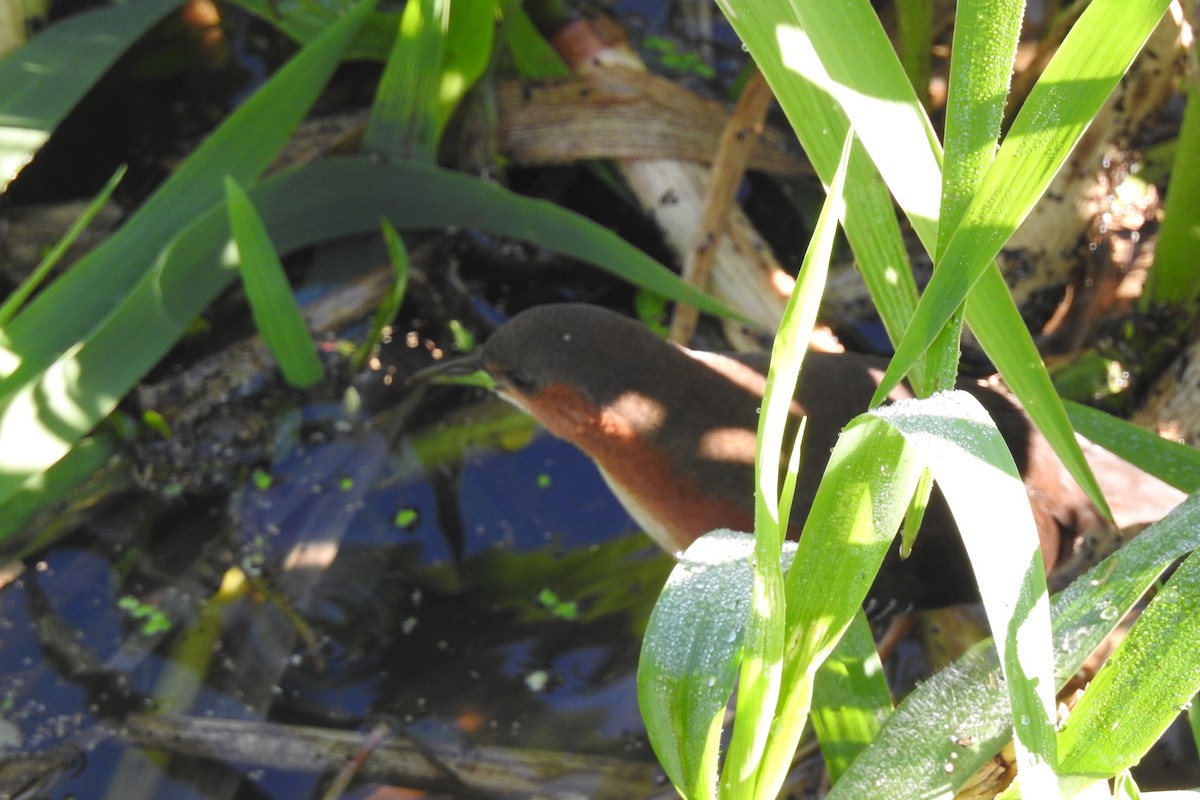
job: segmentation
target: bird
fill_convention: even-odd
[[[665,341],[642,324],[607,308],[585,303],[556,303],[531,307],[500,325],[476,352],[423,369],[413,380],[484,371],[497,395],[523,409],[552,434],[573,444],[594,461],[607,484],[635,521],[666,551],[675,555],[713,528],[753,531],[755,444],[769,355],[698,351]],[[959,385],[978,399],[992,417],[1010,449],[1027,490],[1047,571],[1069,554],[1082,538],[1109,532],[1113,526],[1076,483],[1014,397],[1001,387],[964,379]],[[888,363],[883,358],[865,354],[808,352],[791,413],[807,417],[789,535],[798,537],[838,434],[854,417],[866,410]],[[902,559],[897,545],[890,548],[867,601],[893,608],[937,608],[978,599],[978,591],[956,524],[936,488],[911,554]],[[1107,487],[1120,487],[1131,481],[1164,494],[1168,508],[1184,496],[1089,442],[1084,455],[1105,464]],[[902,385],[889,396],[890,402],[914,396]]]

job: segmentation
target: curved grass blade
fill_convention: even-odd
[[[1003,246],[1040,197],[1165,12],[1170,0],[1097,0],[1087,7],[1034,87],[1013,124],[964,217],[947,246],[876,396],[880,400],[898,385],[906,371],[929,346],[962,303]]]
[[[829,800],[889,800],[896,797],[935,797],[953,794],[1011,738],[1012,723],[994,646],[986,641],[915,689],[884,724],[875,741],[854,762],[828,795]],[[1174,560],[1200,546],[1200,495],[1195,495],[1056,596],[1052,602],[1056,685],[1062,686],[1160,575]],[[902,760],[895,757],[897,751],[906,754]]]
[[[1180,490],[1189,493],[1200,489],[1200,451],[1193,447],[1165,439],[1150,431],[1091,407],[1070,401],[1064,401],[1064,407],[1072,425],[1079,433],[1125,460]]]
[[[357,374],[382,337],[384,328],[392,323],[402,304],[407,291],[410,270],[407,249],[395,228],[386,218],[381,220],[382,232],[393,273],[394,280],[391,290],[381,303],[372,321],[370,332],[356,351],[351,361],[351,371]]]
[[[918,401],[904,401],[879,409],[878,415],[902,431],[935,477],[955,517],[974,570],[992,632],[997,632],[996,641],[1012,709],[1019,776],[1022,788],[1032,797],[1049,798],[1057,797],[1054,681],[1048,592],[1038,535],[1021,477],[1000,432],[978,401],[966,392],[953,391]],[[980,515],[979,509],[986,506],[989,512]]]
[[[637,285],[715,314],[736,315],[608,230],[552,203],[529,199],[461,174],[412,163],[381,165],[363,157],[345,157],[318,162],[266,180],[248,192],[280,253],[342,236],[371,232],[383,215],[403,229],[473,227],[537,243],[591,263]],[[226,252],[229,235],[221,203],[180,232],[159,256],[152,269],[90,333],[38,373],[27,377],[0,404],[0,503],[27,481],[62,457],[75,442],[104,418],[147,371],[166,353],[191,322],[237,274]]]
[[[226,176],[226,202],[232,237],[236,245],[238,269],[257,328],[278,364],[287,383],[298,388],[308,388],[319,382],[325,374],[317,355],[314,345],[281,263],[263,223],[246,194],[233,178]]]
[[[348,14],[302,50],[227,119],[116,232],[35,297],[7,328],[7,347],[20,364],[0,385],[0,394],[10,394],[78,342],[105,319],[149,271],[164,246],[199,215],[223,200],[223,176],[227,174],[244,183],[252,184],[284,145],[289,135],[315,101],[351,39],[373,7],[375,0],[362,0]]]

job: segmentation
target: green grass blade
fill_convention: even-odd
[[[1146,288],[1139,301],[1144,309],[1154,303],[1194,303],[1200,293],[1200,283],[1196,279],[1196,256],[1200,249],[1200,204],[1195,201],[1200,195],[1200,81],[1193,73],[1189,78],[1187,101],[1179,134],[1175,158],[1171,170],[1162,223],[1155,248],[1154,268],[1148,274]]]
[[[265,180],[249,193],[280,253],[342,236],[372,232],[382,215],[404,228],[472,227],[537,243],[591,263],[635,284],[714,314],[736,315],[606,229],[551,203],[523,198],[501,188],[457,173],[412,163],[381,165],[363,156],[328,159]],[[121,303],[86,336],[39,373],[26,379],[0,403],[0,503],[65,454],[75,442],[115,408],[116,404],[168,350],[194,319],[237,274],[225,251],[229,236],[222,202],[177,235]]]
[[[794,31],[800,23],[787,4],[735,2],[728,0],[719,4],[765,76],[822,181],[831,184],[838,162],[839,146],[850,128],[848,119],[831,94],[830,81],[807,40],[803,36],[790,35],[786,57],[776,30]],[[846,213],[842,226],[891,340],[898,343],[917,305],[917,290],[890,194],[862,144],[856,141],[851,155],[846,185]],[[923,375],[914,369],[912,377],[914,385],[924,387]],[[798,61],[811,67],[797,72],[792,66]]]
[[[897,46],[902,66],[922,105],[928,107],[933,39],[933,20],[934,12],[932,0],[899,0],[896,4]]]
[[[1013,124],[964,217],[947,246],[882,383],[877,400],[897,385],[909,367],[931,344],[1044,191],[1164,13],[1170,0],[1097,0],[1087,7],[1038,81]]]
[[[0,146],[0,192],[4,191],[15,176],[29,161],[67,114],[131,44],[180,4],[180,0],[138,0],[79,13],[53,25],[0,61]]]
[[[1077,483],[1082,487],[1096,506],[1109,516],[1107,503],[1079,446],[1062,405],[1033,341],[994,262],[988,268],[966,303],[966,319],[984,350]]]
[[[399,23],[399,31],[378,86],[364,138],[363,151],[398,159],[412,159],[431,164],[436,163],[438,140],[440,135],[439,102],[443,55],[449,28],[450,0],[415,0],[406,4]]]
[[[785,614],[782,571],[779,567],[779,555],[787,528],[790,505],[780,504],[779,467],[795,391],[821,302],[840,217],[844,214],[844,185],[854,134],[850,133],[845,140],[838,169],[821,212],[774,343],[757,435],[755,513],[755,549],[753,596],[740,677],[735,724],[721,785],[732,797],[752,795],[756,771],[774,716],[782,668]],[[794,450],[792,461],[796,462],[799,452]]]
[[[105,207],[126,172],[126,165],[121,165],[97,195],[89,203],[63,236],[51,249],[32,272],[5,300],[0,307],[0,328],[6,326],[12,318],[50,273],[99,212]]]
[[[393,225],[385,218],[381,220],[382,232],[393,272],[394,282],[388,295],[382,300],[373,320],[370,332],[356,351],[351,363],[351,370],[354,374],[361,370],[363,365],[381,339],[385,327],[391,324],[399,311],[406,295],[410,271],[408,253],[400,236]]]
[[[891,697],[869,623],[864,615],[859,613],[833,651],[817,671],[814,686],[812,721],[831,782],[835,783],[864,748],[869,744],[892,709]]]
[[[791,3],[798,24],[780,26],[775,32],[785,65],[812,82],[822,81],[847,115],[881,175],[928,251],[933,252],[936,246],[941,186],[941,152],[931,125],[877,17],[868,0],[851,0],[839,3]],[[805,57],[810,47],[820,61],[817,65]]]
[[[921,470],[914,453],[897,430],[874,415],[861,415],[844,430],[835,446],[799,542],[796,557],[785,578],[788,641],[785,653],[783,692],[763,759],[756,790],[759,797],[775,797],[789,768],[810,710],[814,673],[857,614],[897,530]]]
[[[954,391],[920,401],[905,401],[879,410],[878,415],[902,431],[934,475],[956,519],[972,565],[998,649],[1011,704],[1020,784],[1030,797],[1049,798],[1057,797],[1054,679],[1048,592],[1038,535],[1021,478],[1000,432],[978,401],[966,392]],[[977,513],[982,504],[990,508],[987,514]]]
[[[1071,776],[1106,779],[1136,764],[1200,689],[1200,609],[1200,555],[1192,553],[1167,581],[1081,696],[1060,731],[1061,771],[1064,777]]]
[[[198,215],[223,199],[223,176],[227,174],[244,183],[252,183],[282,147],[290,133],[316,99],[329,76],[340,62],[341,54],[373,6],[374,0],[362,0],[355,9],[297,54],[233,114],[229,116],[120,229],[32,300],[7,329],[7,346],[22,364],[2,385],[10,391],[28,379],[94,329],[126,296],[128,291],[151,268],[161,248]]]
[[[721,724],[737,673],[752,600],[754,577],[750,564],[756,547],[752,535],[729,531],[713,531],[701,537],[682,554],[657,601],[648,624],[639,659],[637,680],[639,704],[652,746],[669,778],[684,797],[694,800],[716,797]]]
[[[314,345],[281,263],[263,223],[246,194],[232,177],[226,177],[226,201],[232,237],[236,245],[239,274],[258,330],[279,365],[284,378],[290,385],[301,388],[312,387],[324,377],[324,370],[317,356]]]
[[[1200,450],[1183,444],[1165,439],[1150,431],[1091,407],[1070,401],[1064,401],[1065,410],[1073,426],[1079,433],[1148,473],[1189,494],[1200,488]]]
[[[1001,127],[1020,32],[1024,0],[962,0],[956,10],[946,111],[941,212],[935,261],[943,254],[993,161]]]
[[[977,646],[960,661],[929,679],[906,698],[884,724],[874,743],[863,752],[829,794],[829,800],[865,800],[869,798],[932,797],[953,794],[1011,738],[1011,719],[994,649],[989,642]],[[1066,682],[1171,562],[1200,546],[1200,496],[1194,496],[1057,595],[1052,603],[1057,686]]]

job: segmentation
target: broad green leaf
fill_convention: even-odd
[[[638,664],[638,699],[650,741],[666,773],[681,794],[691,800],[716,797],[718,759],[722,721],[737,673],[752,599],[754,576],[750,561],[755,549],[754,536],[720,529],[701,536],[679,558],[650,616]]]
[[[1060,731],[1060,773],[1066,781],[1075,776],[1106,779],[1136,764],[1199,691],[1200,687],[1200,588],[1200,554],[1193,553],[1170,577],[1081,696]]]
[[[1073,426],[1079,433],[1148,473],[1189,494],[1200,488],[1200,452],[1195,448],[1163,438],[1148,430],[1088,406],[1064,400],[1065,409]]]
[[[236,245],[236,257],[240,276],[258,330],[276,360],[287,383],[298,388],[310,388],[322,379],[324,370],[317,356],[315,347],[285,273],[265,226],[245,192],[232,178],[226,177],[226,202],[233,241]]]
[[[897,797],[936,797],[951,794],[997,753],[1012,736],[1012,721],[994,647],[986,641],[915,689],[884,724],[875,741],[854,762],[828,796],[829,800],[890,800]],[[1155,580],[1174,560],[1200,546],[1200,494],[1191,498],[1061,592],[1052,601],[1056,684],[1064,685]]]
[[[83,12],[56,23],[0,61],[0,146],[0,193],[30,160],[66,115],[124,52],[152,26],[181,4],[181,0],[137,0]]]
[[[779,681],[782,669],[784,626],[783,576],[778,558],[787,529],[802,442],[797,439],[790,461],[785,503],[779,485],[780,464],[796,388],[818,313],[837,231],[838,220],[843,214],[846,171],[854,137],[850,132],[844,143],[838,168],[821,212],[774,343],[757,434],[755,512],[755,549],[753,595],[740,677],[735,725],[721,784],[734,794],[753,785],[755,770],[766,743],[779,693]]]
[[[252,183],[277,154],[295,126],[307,112],[338,63],[344,49],[376,0],[362,0],[355,9],[297,54],[233,114],[228,117],[119,230],[73,266],[71,270],[35,297],[7,328],[5,345],[20,363],[0,386],[5,395],[11,394],[71,348],[104,320],[151,268],[161,249],[186,225],[223,198],[223,176],[227,174],[244,183]],[[101,395],[101,404],[114,400]]]
[[[861,612],[851,624],[831,654],[818,669],[814,683],[812,721],[831,782],[835,783],[864,748],[869,744],[892,709],[891,697],[870,625]]]
[[[905,401],[880,409],[878,415],[900,429],[936,479],[956,519],[974,570],[991,629],[1004,634],[995,638],[1011,701],[1020,783],[1030,797],[1049,798],[1056,797],[1055,702],[1048,591],[1038,535],[1023,483],[1003,437],[979,402],[965,391],[942,393],[923,401]],[[980,507],[988,507],[988,514],[978,514]]]
[[[472,227],[527,240],[589,262],[635,284],[712,313],[735,316],[720,304],[606,229],[550,203],[528,199],[461,174],[412,163],[380,165],[363,156],[328,159],[265,180],[249,193],[280,253],[342,236],[372,232],[383,215],[404,229]],[[25,378],[0,407],[0,503],[29,480],[68,452],[72,443],[92,429],[171,347],[190,323],[237,274],[227,252],[229,237],[223,202],[212,208],[176,236],[120,304],[87,335],[38,374]]]

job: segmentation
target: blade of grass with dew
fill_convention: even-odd
[[[460,101],[485,70],[491,53],[495,26],[493,3],[451,3],[447,0],[422,0],[407,5],[399,22],[398,33],[378,87],[364,139],[364,151],[395,159],[412,158],[434,165],[443,130]]]
[[[838,159],[837,143],[844,140],[850,124],[832,95],[832,83],[787,4],[777,3],[751,3],[721,0],[720,7],[764,74],[823,183],[831,183]],[[856,141],[851,156],[846,185],[846,214],[842,225],[891,341],[898,343],[918,302],[916,286],[890,194],[861,143]],[[911,375],[914,386],[925,391],[924,373],[915,368]]]
[[[785,575],[786,625],[787,637],[781,698],[763,756],[755,789],[758,797],[775,797],[784,781],[808,717],[815,672],[858,612],[894,538],[922,469],[916,455],[896,429],[872,414],[863,414],[850,423],[839,437],[807,518],[793,565]]]
[[[385,217],[381,222],[382,233],[393,272],[394,280],[391,290],[381,303],[373,319],[370,331],[354,354],[351,363],[351,371],[357,374],[382,337],[384,328],[392,323],[402,304],[407,291],[410,270],[407,250],[399,234],[391,223]]]
[[[1187,99],[1165,201],[1164,216],[1155,247],[1154,268],[1148,272],[1146,288],[1138,301],[1144,310],[1156,303],[1194,304],[1200,291],[1200,283],[1197,279],[1196,255],[1200,250],[1200,205],[1194,201],[1200,194],[1200,80],[1194,71],[1185,78],[1188,82]]]
[[[830,655],[818,669],[814,680],[812,721],[831,782],[835,784],[861,751],[866,748],[879,730],[882,722],[892,711],[891,697],[870,625],[861,610]]]
[[[886,721],[875,740],[854,762],[828,795],[829,800],[858,800],[945,796],[958,790],[1010,740],[1012,721],[994,646],[990,641],[979,644],[954,664],[933,676],[910,694]],[[1052,602],[1056,685],[1062,687],[1169,565],[1200,545],[1200,496],[1194,496],[1059,593]]]
[[[935,252],[941,197],[941,150],[931,125],[869,0],[852,0],[840,3],[790,3],[796,22],[777,33],[785,64],[798,73],[812,66],[791,58],[811,46],[828,78],[831,93],[848,118],[894,197],[928,251]]]
[[[821,212],[773,346],[757,433],[755,512],[755,577],[740,677],[734,728],[722,777],[722,787],[730,787],[731,796],[749,796],[753,791],[757,764],[765,746],[778,698],[783,654],[785,612],[779,554],[787,529],[790,505],[781,506],[779,481],[781,457],[795,392],[824,291],[839,219],[843,215],[846,172],[854,137],[851,131],[844,141],[839,164]],[[789,474],[793,489],[799,450],[793,448]]]
[[[938,265],[993,160],[1000,133],[1021,28],[1024,0],[964,0],[956,8],[946,112],[941,207],[936,248],[931,254]],[[953,388],[959,365],[962,316],[961,312],[953,315],[933,343],[928,361],[940,390]]]
[[[237,266],[257,328],[279,366],[284,378],[289,385],[300,388],[308,388],[320,382],[324,375],[324,370],[317,356],[315,347],[289,283],[286,274],[264,225],[245,192],[232,177],[226,176],[226,204],[233,241],[236,245]]]
[[[149,271],[161,249],[193,219],[223,200],[222,176],[227,174],[244,183],[252,183],[280,150],[294,128],[312,106],[360,24],[370,12],[376,0],[363,0],[347,15],[293,57],[227,119],[118,230],[28,303],[6,329],[10,354],[21,364],[0,383],[0,400],[30,380],[90,332],[128,296],[128,292]]]
[[[1084,436],[1139,468],[1182,491],[1190,493],[1200,489],[1200,452],[1196,448],[1163,438],[1126,420],[1121,419],[1085,405],[1064,400],[1065,410],[1074,428]]]
[[[363,141],[363,151],[395,159],[413,159],[431,164],[436,163],[439,132],[439,96],[444,48],[449,26],[450,0],[415,0],[406,4],[399,22],[398,33],[378,86]]]
[[[1014,121],[982,183],[945,250],[881,384],[876,400],[897,386],[907,369],[929,346],[978,281],[993,266],[993,259],[1045,190],[1165,12],[1170,0],[1097,0],[1088,6],[1041,76]]]
[[[590,263],[636,285],[715,314],[738,318],[736,314],[606,229],[554,204],[527,198],[465,175],[411,162],[381,165],[366,157],[329,158],[273,177],[250,189],[250,195],[280,253],[342,236],[372,232],[385,214],[405,229],[471,227],[529,241]],[[5,468],[0,471],[0,503],[64,455],[76,440],[97,425],[170,348],[191,322],[237,274],[226,252],[229,237],[223,202],[180,231],[123,301],[84,338],[34,376],[28,377],[0,405],[0,450]]]
[[[1200,567],[1200,554],[1193,553],[1175,570],[1080,697],[1060,731],[1060,773],[1068,787],[1076,782],[1071,778],[1106,779],[1137,764],[1200,689]]]
[[[725,530],[707,532],[681,554],[650,615],[639,658],[637,680],[639,705],[651,744],[673,785],[689,800],[706,800],[717,797],[719,752],[722,723],[736,677],[750,615],[755,578],[751,563],[757,545],[750,534]],[[789,561],[795,546],[789,542],[783,557]]]
[[[1020,33],[1024,4],[1023,0],[964,0],[957,6],[946,109],[941,211],[936,249],[932,254],[937,262],[944,253],[952,236],[959,226],[987,171],[993,162],[1001,128]]]
[[[126,165],[121,165],[101,190],[88,204],[61,239],[54,245],[30,274],[5,300],[0,307],[0,329],[3,329],[26,301],[42,283],[99,212],[105,207],[126,172]]]
[[[152,26],[181,4],[181,0],[138,0],[78,13],[52,25],[0,61],[0,86],[6,87],[0,95],[0,192],[4,191],[19,171],[29,162],[59,124],[117,59]]]
[[[962,390],[939,394],[923,401],[903,401],[879,410],[879,415],[902,431],[933,473],[955,517],[977,581],[990,626],[995,636],[1011,705],[1018,774],[1022,787],[1031,797],[1052,798],[1057,797],[1054,676],[1048,592],[1038,535],[1021,476],[1001,434],[979,401]],[[982,504],[990,509],[986,515],[977,513]]]

